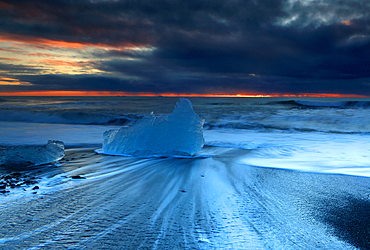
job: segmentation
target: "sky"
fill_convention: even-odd
[[[0,0],[0,95],[178,95],[295,96],[370,96],[370,0],[172,0],[55,0],[51,1],[33,0]]]

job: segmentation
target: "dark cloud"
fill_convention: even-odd
[[[42,70],[41,68],[36,66],[30,65],[23,65],[15,64],[0,62],[0,73],[2,76],[6,76],[16,74],[16,75],[21,74],[26,74],[24,75],[33,74],[37,74],[41,72]]]
[[[370,78],[354,79],[315,79],[269,76],[237,76],[219,77],[212,75],[190,74],[180,74],[177,72],[168,73],[170,72],[146,72],[145,79],[125,79],[114,77],[87,75],[68,76],[56,75],[24,75],[18,78],[20,81],[32,83],[32,86],[25,85],[21,86],[15,85],[1,86],[2,91],[28,90],[37,91],[45,90],[50,91],[56,91],[60,90],[65,91],[119,91],[135,93],[149,92],[157,94],[165,93],[198,94],[221,93],[238,94],[242,88],[245,93],[254,94],[262,93],[269,94],[273,94],[282,93],[286,94],[309,93],[331,93],[334,88],[337,94],[350,94],[365,95],[364,89],[369,88]]]
[[[59,1],[14,0],[0,2],[0,32],[3,34],[71,42],[109,45],[118,49],[94,51],[91,55],[103,60],[95,64],[96,68],[117,77],[75,77],[69,76],[70,82],[65,82],[66,76],[46,76],[33,79],[34,87],[41,88],[51,88],[47,83],[54,83],[57,88],[68,90],[97,90],[166,93],[249,92],[278,93],[313,93],[370,94],[369,82],[370,74],[370,3],[366,1],[342,1],[336,0],[308,1],[252,0],[248,1],[191,0],[187,1],[173,0],[131,1]],[[122,46],[146,46],[148,50],[123,50]]]
[[[323,25],[329,25],[335,23],[339,23],[342,21],[349,21],[349,20],[365,18],[369,17],[370,1],[359,1],[351,0],[347,1],[339,0],[323,0],[321,1],[285,1],[283,8],[287,15],[277,20],[281,23],[285,23],[286,25],[299,27],[310,26],[317,27]]]

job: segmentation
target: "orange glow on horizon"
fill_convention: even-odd
[[[48,53],[31,53],[26,55],[31,56],[46,57],[55,57],[55,55],[52,55]]]
[[[15,61],[21,61],[21,59],[15,58],[4,57],[0,57],[0,60]]]
[[[44,38],[35,37],[31,37],[4,33],[0,33],[0,42],[14,42],[23,43],[29,46],[30,44],[37,47],[54,47],[58,48],[62,47],[63,48],[80,49],[86,46],[92,47],[107,48],[123,48],[121,47],[129,48],[142,47],[147,45],[141,44],[137,44],[127,43],[115,45],[111,45],[100,43],[78,42],[74,42],[59,40],[52,40]]]
[[[72,66],[76,67],[83,66],[89,65],[87,64],[94,62],[92,61],[82,61],[78,62],[69,60],[64,60],[46,59],[39,59],[33,61],[37,62],[51,65],[60,66]]]
[[[1,77],[0,75],[0,86],[3,85],[32,85],[31,83],[23,81],[21,81],[18,79],[7,77]]]
[[[341,24],[347,25],[348,26],[352,24],[352,22],[347,20],[348,21],[341,21]]]
[[[256,97],[254,98],[261,97],[321,97],[344,98],[366,98],[370,97],[370,96],[350,94],[332,94],[322,93],[318,94],[314,93],[290,94],[229,94],[223,93],[201,94],[186,94],[168,93],[158,94],[145,92],[133,93],[128,92],[106,91],[15,91],[13,92],[0,92],[0,96],[126,96],[159,97],[159,96],[166,97]]]

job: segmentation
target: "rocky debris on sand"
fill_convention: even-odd
[[[74,175],[76,176],[71,176],[72,179],[87,179],[85,177],[78,175]]]
[[[30,174],[23,173],[17,172],[9,172],[9,173],[2,175],[0,175],[0,193],[7,193],[9,192],[8,188],[27,187],[34,185],[38,183],[38,179],[42,179],[39,177],[30,176]],[[40,187],[36,186],[35,185],[34,189],[38,189]]]

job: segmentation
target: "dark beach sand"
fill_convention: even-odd
[[[0,176],[10,175],[15,172],[22,173],[25,180],[34,177],[37,183],[6,189],[11,192],[0,194],[0,249],[18,249],[35,247],[85,249],[268,249],[370,249],[370,199],[370,178],[338,175],[307,173],[277,169],[260,168],[237,164],[238,157],[247,154],[248,150],[205,147],[204,152],[218,155],[203,159],[139,158],[97,155],[92,148],[67,149],[65,158],[56,165],[37,166],[27,170],[1,169]]]

